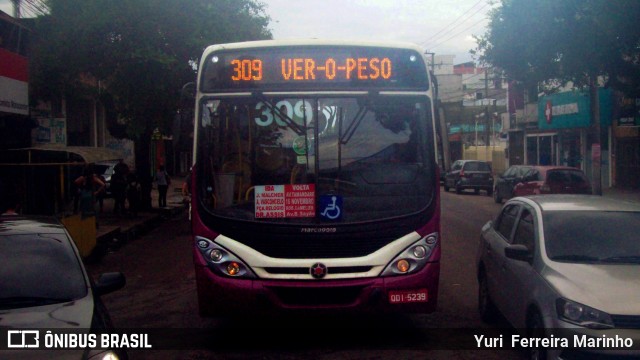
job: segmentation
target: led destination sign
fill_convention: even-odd
[[[260,48],[223,51],[212,54],[205,62],[205,67],[201,81],[202,90],[208,92],[250,89],[273,90],[294,89],[367,89],[426,90],[428,86],[425,64],[420,54],[412,50],[402,49],[358,47],[315,47],[289,48]]]

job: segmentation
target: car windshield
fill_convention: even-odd
[[[640,212],[570,211],[553,211],[545,213],[543,217],[544,225],[544,233],[546,252],[549,258],[556,261],[581,262],[627,263],[640,263],[640,242],[637,237],[640,232]]]
[[[106,164],[95,164],[94,166],[94,170],[96,174],[101,175],[110,176],[108,175],[113,175],[114,171],[114,165]]]
[[[491,171],[488,163],[480,162],[469,162],[465,164],[464,169],[466,171]]]
[[[405,96],[379,96],[374,99],[367,96],[284,98],[251,97],[207,101],[202,104],[199,159],[204,175],[199,177],[203,205],[216,215],[240,219],[287,223],[315,223],[317,204],[324,201],[344,202],[344,210],[339,214],[344,222],[372,221],[411,214],[426,208],[434,194],[433,184],[429,180],[435,171],[433,145],[424,140],[429,138],[427,97]]]
[[[69,239],[63,234],[35,234],[23,235],[0,235],[0,309],[17,308],[46,305],[55,303],[66,302],[86,296],[88,289],[80,263],[69,243]]]
[[[567,185],[570,184],[575,185],[588,183],[588,179],[586,178],[585,174],[580,171],[570,170],[552,170],[547,173],[547,182],[551,184],[552,183],[559,183]]]

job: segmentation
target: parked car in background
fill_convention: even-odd
[[[486,191],[488,196],[493,195],[493,185],[494,181],[490,164],[486,161],[472,160],[457,160],[452,165],[450,171],[446,173],[444,181],[444,190],[448,192],[451,187],[455,189],[456,193],[460,194],[463,190],[472,189],[477,195],[481,189]]]
[[[542,194],[592,194],[592,189],[589,179],[583,171],[577,168],[560,166],[534,166],[528,173],[524,175],[523,181],[514,186],[513,196],[522,196]]]
[[[503,199],[507,200],[513,197],[513,190],[515,185],[523,181],[524,177],[533,167],[529,165],[514,165],[511,166],[496,178],[493,195],[494,199],[496,203],[501,203]]]
[[[0,223],[0,328],[17,330],[54,329],[61,329],[85,333],[89,331],[100,331],[112,329],[112,324],[109,315],[101,300],[101,296],[122,288],[126,284],[123,273],[104,273],[95,283],[88,275],[74,242],[62,224],[55,218],[14,215],[1,215]],[[92,350],[79,349],[77,350],[55,350],[55,358],[104,360],[126,359],[126,352],[119,350],[100,349]],[[0,359],[15,356],[22,358],[41,358],[50,356],[37,349],[19,349],[20,353],[6,354],[0,350]],[[40,342],[44,344],[44,331]]]
[[[541,196],[516,197],[506,202],[498,216],[483,227],[477,254],[478,303],[480,315],[484,321],[491,322],[500,313],[523,336],[544,337],[549,338],[553,333],[557,337],[570,336],[572,347],[574,334],[580,337],[587,333],[597,337],[613,337],[617,335],[633,339],[634,345],[640,341],[640,243],[637,238],[640,231],[640,204],[589,195],[545,195]],[[578,359],[597,358],[588,352],[604,351],[602,346],[593,348],[565,349],[532,348],[532,359]],[[613,351],[610,356],[618,353],[637,358],[640,350]]]
[[[99,162],[94,165],[94,170],[97,175],[103,177],[106,185],[104,197],[112,197],[111,186],[111,178],[115,171],[114,172],[115,167],[119,162],[118,160],[109,161]]]
[[[541,194],[592,194],[592,190],[590,182],[585,173],[581,170],[577,168],[561,166],[514,165],[510,167],[502,174],[497,177],[494,189],[494,199],[497,204],[516,196],[521,196]]]

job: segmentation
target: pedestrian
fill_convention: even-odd
[[[114,166],[114,173],[111,178],[111,184],[110,188],[114,199],[114,214],[120,214],[124,215],[126,211],[125,203],[126,199],[127,177],[129,172],[129,167],[121,159],[119,163]]]
[[[160,165],[158,170],[155,176],[155,180],[158,188],[159,197],[158,200],[160,209],[167,206],[166,199],[168,188],[171,182],[171,180],[168,174],[165,170],[164,165]]]
[[[182,186],[182,189],[183,203],[189,203],[191,198],[191,184],[192,168],[191,168],[188,173]]]
[[[100,192],[97,196],[97,198],[99,205],[100,213],[103,213],[104,207],[104,201],[106,194],[106,188],[105,186],[105,191]],[[97,175],[102,182],[106,184],[106,180],[103,175]]]
[[[128,176],[127,194],[127,198],[129,205],[129,214],[133,217],[137,217],[140,206],[141,200],[141,185],[136,174],[134,172],[130,172]]]
[[[96,215],[95,209],[96,203],[96,197],[105,190],[106,184],[95,174],[91,165],[86,165],[82,175],[77,178],[74,182],[78,188],[79,200],[79,208],[82,218]],[[98,223],[97,216],[96,217],[96,227]]]

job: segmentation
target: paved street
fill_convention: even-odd
[[[181,333],[194,337],[206,336],[212,348],[162,352],[150,351],[132,353],[132,359],[153,359],[161,354],[162,358],[185,359],[217,358],[224,359],[253,359],[277,358],[300,359],[316,358],[325,359],[350,359],[373,358],[380,359],[413,358],[456,359],[513,359],[524,358],[523,354],[510,350],[479,350],[457,349],[456,335],[473,341],[472,332],[462,335],[459,329],[484,327],[476,312],[476,291],[474,260],[480,227],[497,213],[500,205],[494,203],[491,197],[471,193],[458,195],[451,193],[442,193],[443,235],[443,253],[438,312],[429,315],[292,317],[288,318],[202,319],[197,312],[197,303],[188,225],[185,212],[165,220],[145,235],[129,242],[97,263],[89,266],[91,274],[117,270],[123,271],[127,277],[127,287],[104,298],[116,326],[122,328],[183,329]]]

